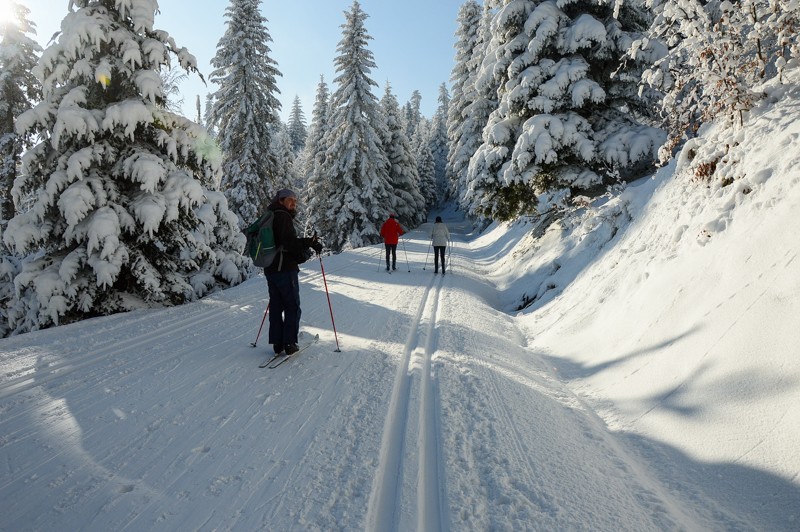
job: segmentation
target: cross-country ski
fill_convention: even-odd
[[[301,332],[299,336],[297,350],[290,353],[284,351],[275,354],[258,367],[262,369],[265,368],[274,369],[281,365],[294,356],[295,356],[319,341],[319,334],[311,335]]]

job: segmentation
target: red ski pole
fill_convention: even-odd
[[[267,315],[269,310],[269,301],[268,304],[265,310],[264,315],[261,322],[255,341],[251,343],[251,347],[256,347]]]
[[[330,314],[337,347],[336,352],[341,352],[338,341],[338,336],[335,325],[329,293],[323,265],[321,255],[318,254],[320,265],[321,271],[323,278],[327,299],[328,301]]]

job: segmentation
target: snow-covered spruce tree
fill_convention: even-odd
[[[425,199],[426,206],[426,210],[431,209],[437,202],[438,197],[436,188],[435,167],[434,159],[430,147],[430,121],[422,117],[417,125],[415,133],[411,143],[413,147],[419,179],[419,185],[420,191]]]
[[[324,172],[326,147],[324,142],[328,126],[329,104],[330,93],[323,76],[320,77],[313,108],[311,123],[308,129],[308,136],[301,156],[303,164],[302,173],[306,181],[306,187],[303,193],[305,200],[307,219],[306,217],[307,230],[316,231],[323,236],[327,245],[327,240],[334,230],[334,220],[327,217],[330,210],[331,190],[330,177]]]
[[[195,104],[196,113],[195,118],[195,122],[199,124],[199,125],[203,125],[203,118],[202,107],[200,98],[200,94],[196,95]]]
[[[206,95],[205,109],[203,115],[203,121],[206,129],[210,136],[216,138],[216,132],[211,122],[211,111],[213,108],[214,96],[211,92]]]
[[[304,148],[307,137],[307,131],[304,114],[302,108],[299,96],[296,96],[293,102],[292,110],[288,120],[288,128],[292,149],[295,154],[299,154]]]
[[[366,46],[370,39],[363,22],[368,16],[361,8],[359,2],[355,0],[349,12],[345,12],[346,22],[342,25],[343,37],[337,48],[339,55],[334,59],[338,76],[333,81],[338,85],[331,98],[329,128],[325,143],[327,148],[324,169],[330,180],[332,195],[327,217],[334,220],[335,231],[329,240],[330,248],[336,252],[380,242],[379,229],[389,212],[389,203],[392,193],[388,180],[388,164],[382,143],[385,136],[385,122],[378,102],[370,88],[377,85],[368,75],[376,65],[372,53]]]
[[[12,193],[13,185],[17,175],[18,165],[25,143],[30,140],[15,132],[15,118],[32,106],[34,102],[41,99],[41,85],[31,72],[37,62],[41,47],[28,35],[35,35],[35,24],[28,19],[29,9],[11,0],[7,7],[12,18],[0,21],[0,188],[0,238],[5,229],[7,221],[15,215],[16,208]],[[1,255],[0,260],[0,337],[7,336],[9,332],[8,311],[14,296],[13,278],[21,271],[22,263],[20,258],[8,253],[6,247],[0,242]]]
[[[661,160],[667,160],[687,140],[693,138],[702,124],[712,120],[726,120],[733,127],[743,124],[743,114],[764,96],[754,89],[757,85],[780,74],[785,65],[797,62],[800,24],[800,3],[789,0],[743,0],[739,2],[708,2],[696,0],[649,0],[656,16],[647,38],[636,40],[631,47],[630,57],[646,60],[653,65],[643,76],[646,85],[664,92],[661,104],[670,138],[661,150]]]
[[[37,61],[41,48],[30,35],[35,35],[35,24],[28,19],[30,11],[25,7],[13,1],[7,5],[14,17],[0,21],[0,188],[0,223],[4,228],[5,222],[13,217],[16,212],[12,194],[12,187],[17,174],[17,167],[26,139],[15,131],[15,118],[32,106],[34,102],[41,99],[41,85],[31,72]]]
[[[478,46],[481,15],[481,8],[475,0],[467,0],[460,9],[457,20],[458,26],[455,47],[456,51],[455,62],[451,75],[452,87],[452,95],[448,109],[447,126],[448,147],[449,147],[446,173],[450,196],[460,197],[459,181],[465,176],[470,158],[479,144],[473,141],[471,147],[469,130],[474,127],[472,119],[467,112],[469,106],[476,98],[474,83],[476,67],[472,59],[473,51]]]
[[[478,39],[473,50],[469,65],[470,77],[464,84],[471,89],[473,98],[463,111],[464,116],[462,137],[459,150],[464,158],[469,158],[466,168],[458,176],[459,206],[474,215],[484,211],[483,207],[486,198],[482,191],[488,182],[494,182],[486,168],[484,160],[474,161],[477,165],[472,168],[473,156],[483,142],[483,131],[488,122],[490,114],[498,108],[498,83],[490,71],[482,71],[481,66],[488,53],[487,49],[492,38],[491,27],[499,2],[485,0],[478,30]]]
[[[450,95],[445,84],[443,83],[439,87],[438,105],[430,124],[429,141],[432,155],[434,160],[437,203],[446,200],[445,194],[449,188],[447,182],[447,164],[449,148],[448,141],[447,125],[449,112]]]
[[[416,128],[422,118],[421,109],[421,104],[422,96],[418,90],[414,90],[411,97],[404,107],[404,111],[406,120],[406,137],[412,139],[416,131]]]
[[[416,166],[416,162],[410,141],[405,134],[405,123],[397,100],[387,82],[384,96],[381,100],[381,105],[386,119],[387,129],[383,143],[389,164],[389,182],[394,193],[391,202],[391,209],[398,217],[401,224],[407,228],[414,228],[426,219],[426,202],[419,189],[419,178]]]
[[[71,0],[72,11],[64,18],[57,41],[45,50],[33,74],[42,82],[43,100],[18,118],[17,131],[42,139],[23,155],[22,171],[14,187],[15,199],[33,195],[32,206],[11,219],[3,241],[21,255],[29,256],[14,280],[16,293],[8,311],[10,332],[17,333],[148,305],[179,304],[199,298],[213,290],[243,281],[250,262],[241,256],[244,240],[222,194],[211,190],[219,167],[219,155],[209,144],[202,127],[165,109],[160,73],[174,55],[187,71],[196,71],[196,60],[164,31],[153,29],[157,0]]]
[[[281,75],[270,55],[269,43],[271,39],[266,26],[267,21],[259,11],[260,0],[231,0],[225,14],[227,27],[224,36],[218,41],[216,54],[211,63],[215,68],[209,79],[220,87],[214,93],[214,102],[209,114],[209,126],[214,128],[224,155],[222,187],[233,211],[238,215],[241,225],[252,223],[266,208],[281,179],[285,176],[289,169],[279,165],[272,155],[271,136],[281,105],[276,95],[280,93],[276,84],[276,77]]]
[[[275,184],[276,190],[287,188],[295,189],[299,190],[303,188],[303,179],[296,173],[294,164],[295,156],[289,131],[286,124],[279,120],[272,125],[270,134],[272,139],[270,147],[270,157],[276,161],[278,167],[286,170],[276,179]]]
[[[524,213],[535,212],[540,201],[545,206],[563,201],[573,193],[592,194],[617,181],[638,177],[651,169],[658,149],[664,139],[663,132],[643,124],[631,109],[637,106],[638,88],[633,76],[626,76],[620,69],[621,60],[632,42],[647,26],[646,12],[633,3],[614,0],[568,0],[561,2],[541,2],[533,0],[513,0],[505,3],[495,16],[492,27],[492,37],[479,81],[498,84],[499,107],[492,114],[484,132],[484,142],[475,155],[470,169],[485,174],[472,179],[481,184],[484,203],[480,213],[496,219],[512,219]]]

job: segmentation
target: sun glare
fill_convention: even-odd
[[[13,6],[13,0],[0,0],[0,26],[4,26],[9,23],[16,23],[16,18]]]

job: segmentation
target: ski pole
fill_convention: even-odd
[[[318,255],[320,263],[320,266],[324,284],[329,307],[330,314],[337,347],[336,352],[341,352],[339,347],[338,336],[335,325],[329,293],[322,260],[321,255]]]
[[[382,262],[383,256],[383,249],[382,251],[379,247],[378,254],[378,266],[377,271],[379,272],[381,269]]]
[[[447,257],[448,269],[450,269],[452,275],[452,262],[451,258],[452,246],[452,239],[448,239],[448,253]]]
[[[432,237],[431,240],[429,243],[429,247],[427,253],[426,251],[426,256],[425,263],[423,267],[423,270],[425,270],[427,263],[427,261],[430,250],[432,243]]]
[[[251,343],[251,347],[256,347],[259,338],[265,321],[266,317],[268,313],[270,304],[268,303],[264,313],[255,341]]]
[[[408,268],[408,272],[411,272],[410,267],[410,263],[409,263],[406,249],[405,244],[405,239],[402,240],[403,244],[403,248],[407,263]]]

